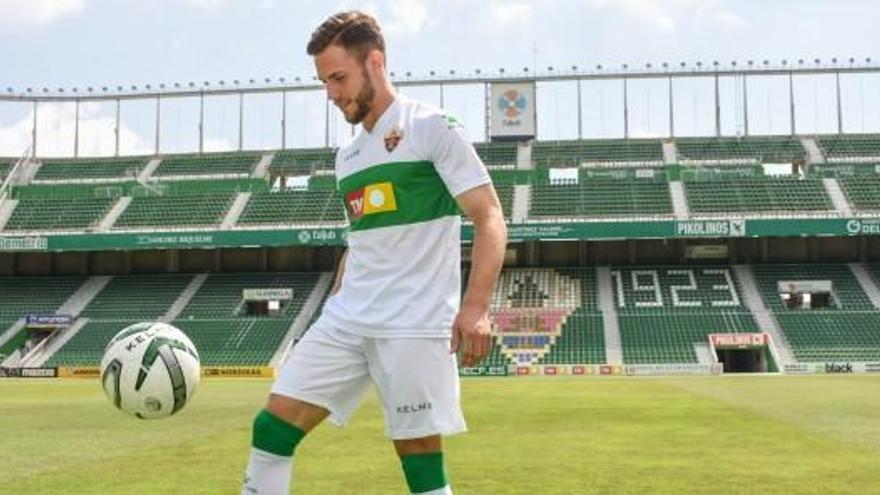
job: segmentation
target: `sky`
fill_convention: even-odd
[[[328,14],[355,7],[374,13],[384,27],[390,71],[425,76],[430,72],[466,74],[481,71],[585,67],[616,67],[720,61],[780,60],[880,59],[879,2],[868,0],[484,0],[391,0],[307,2],[284,0],[0,0],[0,57],[6,68],[0,75],[0,92],[66,88],[166,85],[256,79],[312,79],[314,68],[304,49],[311,32]],[[286,148],[344,144],[353,131],[332,108],[326,138],[324,95],[317,93],[288,94]],[[585,83],[582,89],[582,136],[587,137],[622,137],[622,87],[619,81]],[[538,134],[541,139],[578,138],[576,87],[568,82],[538,85]],[[795,86],[798,132],[836,132],[836,106],[833,77],[800,77]],[[749,81],[750,132],[764,134],[788,133],[788,82],[784,77]],[[675,133],[706,135],[714,133],[713,84],[709,78],[675,84]],[[841,78],[846,132],[880,132],[880,77],[873,75]],[[632,82],[629,88],[631,136],[668,135],[667,85],[663,80]],[[249,95],[244,102],[242,148],[280,148],[281,95]],[[159,138],[162,153],[197,150],[198,102],[194,99],[162,102]],[[79,151],[81,155],[114,153],[115,103],[87,103],[80,108]],[[75,106],[46,104],[38,108],[38,152],[45,155],[72,155]],[[156,145],[155,100],[122,105],[121,153],[152,153]],[[205,103],[205,150],[236,149],[239,145],[237,97],[223,97]],[[33,105],[0,102],[0,155],[19,155],[29,145]],[[461,117],[474,141],[485,140],[482,86],[445,88],[444,105]],[[741,80],[721,80],[723,134],[742,134]],[[407,89],[403,92],[439,105],[437,87]]]

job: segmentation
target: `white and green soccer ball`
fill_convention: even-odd
[[[144,322],[132,325],[119,332],[107,345],[101,364],[101,378],[104,391],[113,405],[122,411],[142,419],[153,419],[171,416],[182,409],[193,396],[200,380],[200,360],[194,345],[183,332],[171,325],[155,322]]]

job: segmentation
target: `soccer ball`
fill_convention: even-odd
[[[151,419],[167,417],[177,413],[191,399],[200,380],[200,362],[198,354],[190,339],[180,330],[168,324],[155,322],[142,322],[130,326],[117,333],[106,347],[101,364],[101,378],[104,391],[113,405],[122,411],[142,419]]]

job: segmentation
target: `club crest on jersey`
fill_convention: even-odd
[[[398,128],[392,128],[389,132],[385,134],[384,139],[385,149],[390,153],[396,149],[399,144],[402,140],[404,136],[403,130]]]
[[[350,217],[352,221],[359,219],[363,216],[377,213],[395,211],[397,210],[396,200],[392,182],[383,182],[381,183],[371,184],[359,189],[350,192],[346,194],[346,204]]]

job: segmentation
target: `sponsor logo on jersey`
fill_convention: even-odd
[[[401,141],[403,140],[404,134],[403,130],[395,127],[385,134],[384,139],[385,149],[390,153],[395,150]]]
[[[383,212],[397,211],[397,207],[392,182],[383,182],[365,186],[364,188],[353,191],[346,195],[346,203],[352,220],[358,219],[365,215],[373,214]]]
[[[348,161],[360,155],[360,149],[354,149],[347,154],[343,157],[343,161]]]
[[[463,126],[460,120],[454,115],[446,113],[442,116],[448,128],[451,129],[458,128]]]
[[[419,403],[404,404],[398,405],[396,409],[397,414],[407,414],[418,413],[432,410],[432,402],[423,402]]]

